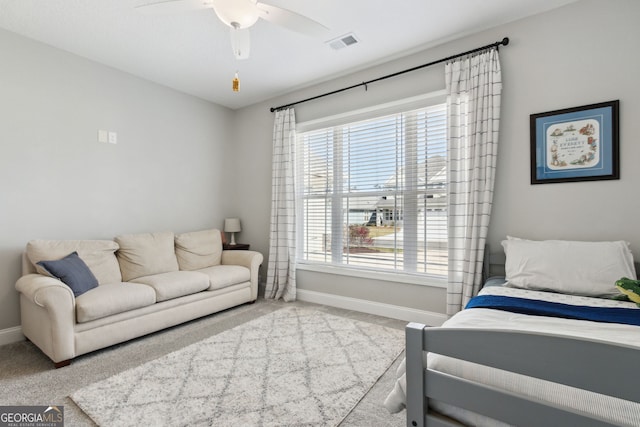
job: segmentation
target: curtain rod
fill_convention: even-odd
[[[458,54],[444,58],[411,68],[380,77],[353,85],[305,99],[280,106],[276,107],[271,107],[269,111],[274,112],[296,105],[320,98],[332,95],[352,89],[362,86],[366,87],[369,84],[390,78],[410,72],[443,62],[460,57],[502,45],[507,46],[509,43],[509,38],[505,37],[503,40]]]

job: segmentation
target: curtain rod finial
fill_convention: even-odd
[[[509,44],[509,39],[508,37],[504,37],[501,43],[505,46]]]

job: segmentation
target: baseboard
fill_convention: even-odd
[[[4,345],[9,344],[16,342],[23,341],[25,338],[23,334],[20,326],[9,328],[0,330],[0,345]]]
[[[411,322],[416,322],[431,326],[439,326],[448,318],[445,314],[421,310],[400,306],[359,299],[314,291],[298,289],[296,290],[297,300],[352,310]]]

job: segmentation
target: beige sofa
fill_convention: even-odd
[[[15,285],[20,294],[22,333],[44,352],[58,367],[68,365],[74,357],[232,307],[257,300],[258,270],[263,258],[260,253],[252,251],[223,251],[219,230],[204,230],[189,233],[177,234],[170,232],[122,235],[112,240],[67,240],[63,241],[35,240],[28,243],[23,260],[23,275]],[[95,278],[94,287],[77,296],[70,286],[75,285],[57,268],[73,258],[73,252],[82,272]],[[92,281],[81,275],[84,285]],[[55,265],[57,275],[50,273]]]

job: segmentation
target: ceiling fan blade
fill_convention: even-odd
[[[230,27],[231,44],[234,55],[236,59],[246,59],[249,57],[250,49],[250,37],[249,28]]]
[[[314,37],[319,37],[324,36],[328,33],[329,29],[323,25],[307,17],[279,7],[259,2],[256,5],[260,13],[260,17],[265,20],[276,24],[293,31]]]
[[[152,14],[166,14],[212,8],[211,1],[205,0],[140,0],[136,2],[135,9],[139,10],[142,12]]]

